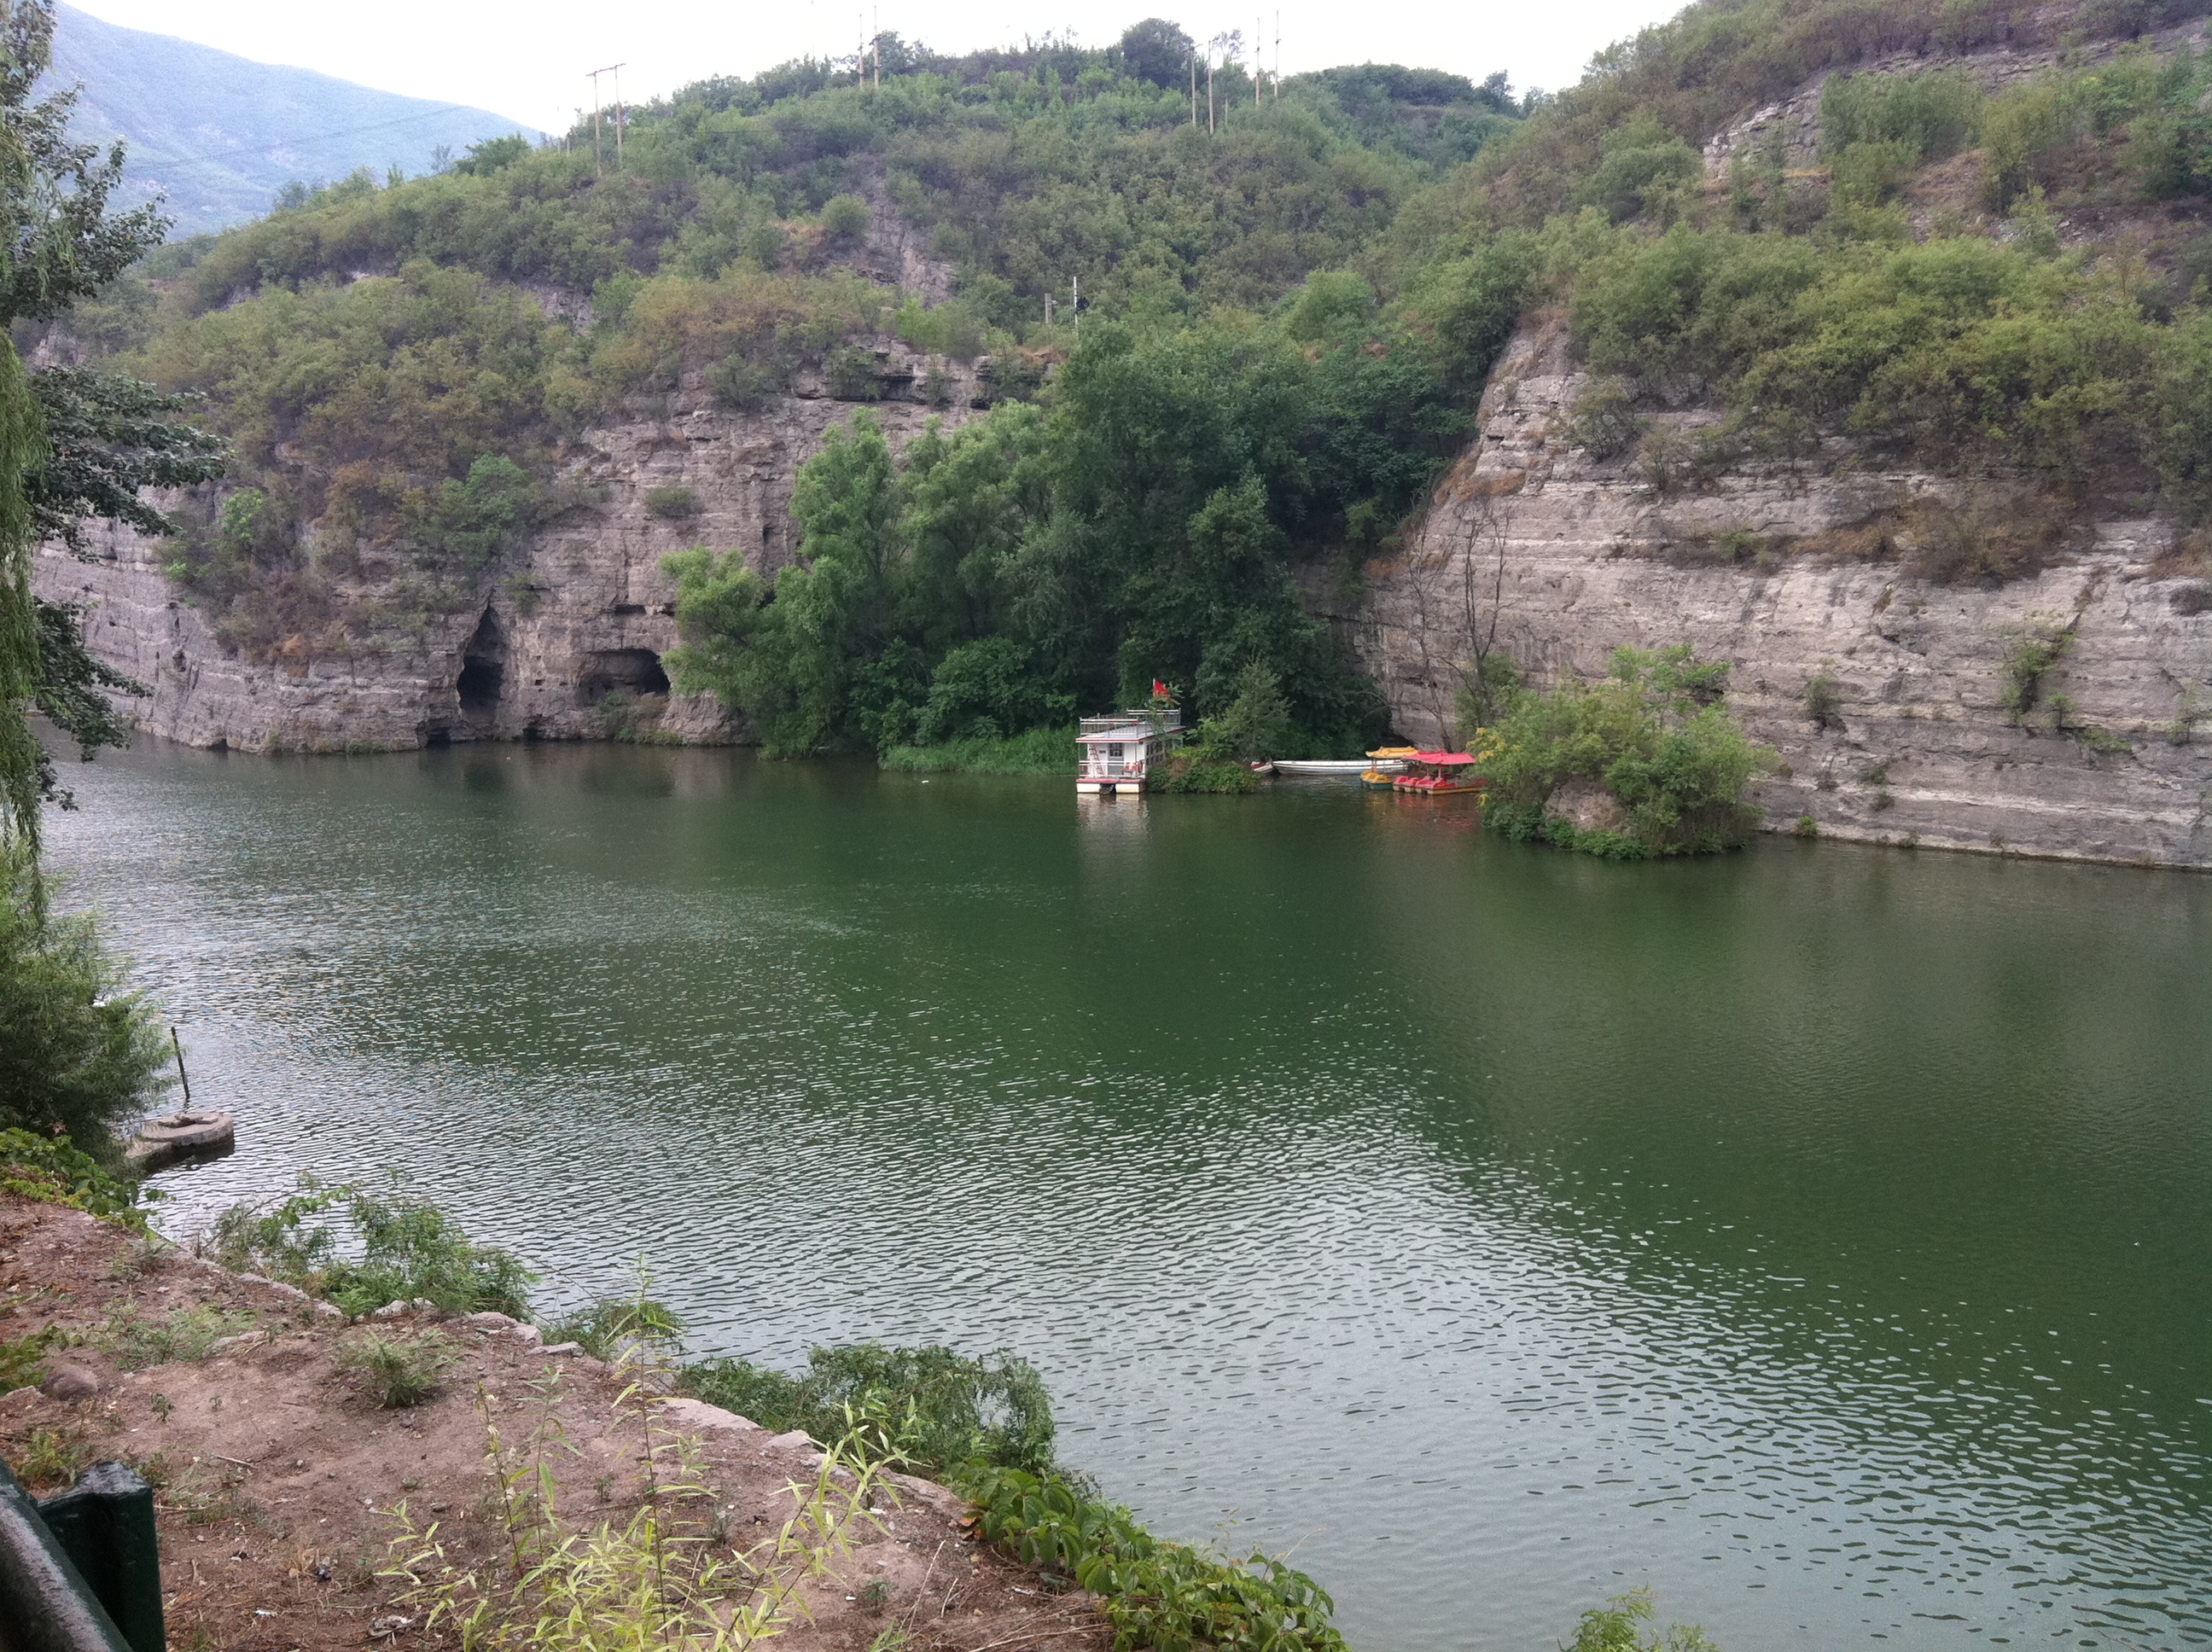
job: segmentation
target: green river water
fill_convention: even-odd
[[[1358,1652],[1552,1647],[1583,1606],[1638,1582],[1734,1651],[1859,1645],[2163,1648],[2212,1642],[2212,878],[1771,841],[1723,860],[1622,867],[1485,840],[1468,806],[1287,782],[1264,797],[1079,804],[1067,781],[882,775],[864,766],[759,763],[744,753],[510,745],[352,760],[229,757],[148,744],[72,773],[83,810],[52,820],[53,855],[185,1025],[198,1097],[239,1114],[235,1157],[164,1176],[172,1230],[307,1169],[346,1177],[394,1168],[544,1272],[544,1307],[621,1286],[637,1257],[692,1323],[692,1347],[797,1364],[811,1342],[875,1338],[1015,1348],[1042,1368],[1060,1405],[1065,1454],[1164,1534],[1287,1549],[1332,1592]]]

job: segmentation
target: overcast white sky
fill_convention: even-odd
[[[376,5],[295,0],[74,0],[82,9],[118,25],[179,36],[264,62],[301,66],[388,91],[485,108],[546,130],[558,130],[591,100],[586,70],[623,61],[623,92],[635,101],[716,72],[745,75],[797,56],[850,54],[864,21],[942,51],[968,50],[1060,31],[1088,46],[1109,44],[1138,18],[1165,15],[1201,40],[1233,28],[1267,34],[1269,68],[1278,14],[1285,73],[1368,60],[1444,69],[1477,79],[1504,68],[1517,88],[1571,84],[1595,49],[1676,11],[1683,0],[1573,0],[1476,6],[1407,0],[1324,4],[1310,0],[1240,12],[1237,0],[1207,0],[1205,4],[1078,0],[1025,10],[1002,0],[908,0],[856,5],[854,0],[787,0],[757,7],[708,0],[382,0]]]

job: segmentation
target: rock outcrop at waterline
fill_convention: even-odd
[[[1424,743],[1443,738],[1474,654],[1493,646],[1538,683],[1601,675],[1614,648],[1690,643],[1703,658],[1733,661],[1729,699],[1755,738],[1778,750],[1784,766],[1754,793],[1771,829],[1791,829],[1808,816],[1820,833],[1839,837],[2190,867],[2212,866],[2212,585],[2175,554],[2179,525],[2159,519],[2102,519],[2049,544],[2039,570],[2000,581],[1938,578],[1896,548],[1909,523],[1940,519],[1970,532],[2039,508],[2031,490],[1880,469],[1744,469],[1665,498],[1625,459],[1601,462],[1572,440],[1571,416],[1582,383],[1559,315],[1528,317],[1494,369],[1480,409],[1478,439],[1447,475],[1401,556],[1373,565],[1358,646],[1407,734]],[[1693,410],[1663,416],[1690,427],[1719,416]]]
[[[738,550],[763,572],[791,562],[799,536],[789,510],[797,469],[855,409],[805,385],[750,415],[723,411],[700,389],[672,396],[580,440],[561,477],[573,493],[599,495],[544,526],[464,606],[401,626],[372,625],[362,635],[300,635],[261,654],[225,647],[209,615],[162,574],[158,544],[111,523],[88,537],[86,556],[47,544],[34,561],[33,586],[42,598],[85,604],[84,633],[95,656],[152,689],[150,698],[125,703],[143,730],[196,746],[277,751],[399,749],[477,739],[599,738],[641,733],[698,743],[727,742],[744,733],[712,696],[672,694],[662,659],[677,643],[673,584],[659,570],[663,556],[694,544]],[[886,381],[902,389],[934,368],[949,397],[943,410],[896,398],[872,405],[894,446],[902,446],[933,416],[957,425],[981,396],[972,367],[935,357],[910,361],[884,350]],[[687,513],[664,518],[648,508],[649,491],[681,489],[691,494]],[[373,612],[383,594],[374,577],[354,592]]]

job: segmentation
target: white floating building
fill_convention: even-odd
[[[1079,794],[1113,796],[1120,793],[1141,793],[1157,768],[1182,742],[1183,732],[1179,708],[1136,708],[1081,720],[1078,736],[1079,762],[1077,788]]]

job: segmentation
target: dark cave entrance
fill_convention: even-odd
[[[669,695],[672,684],[658,653],[649,649],[632,648],[597,651],[590,654],[588,666],[579,683],[580,699],[586,706],[598,704],[608,693],[618,689],[634,698]]]
[[[461,714],[473,722],[489,722],[496,715],[504,686],[506,639],[495,615],[488,607],[473,635],[463,648],[461,670],[455,683]]]

